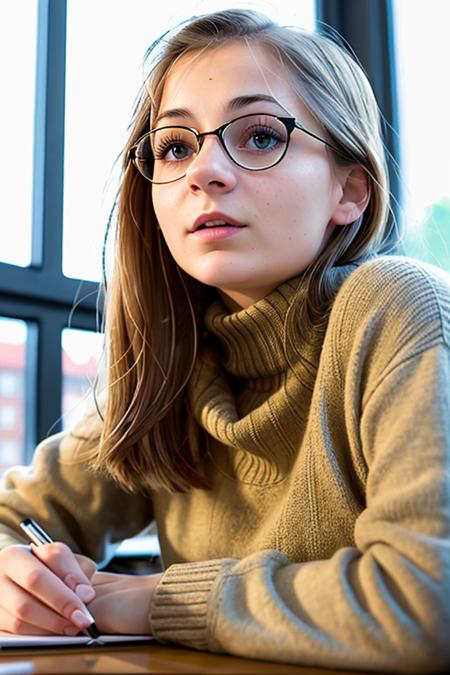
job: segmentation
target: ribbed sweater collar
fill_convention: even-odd
[[[209,307],[205,316],[205,326],[209,332],[217,341],[222,351],[220,364],[225,372],[238,377],[252,378],[269,377],[286,371],[288,365],[286,356],[285,333],[286,318],[295,298],[296,304],[305,300],[306,286],[303,276],[299,276],[285,282],[264,298],[247,308],[230,314],[222,300],[218,300]],[[323,339],[323,327],[314,327],[298,326],[295,349],[305,351],[304,356],[316,359]],[[354,264],[335,268],[330,273],[330,281],[336,291],[353,268]],[[289,358],[295,351],[287,345]]]
[[[247,308],[230,314],[221,300],[216,301],[208,308],[205,318],[205,327],[216,338],[222,349],[221,365],[224,370],[233,376],[255,378],[275,375],[287,369],[283,346],[284,326],[288,309],[298,288],[302,292],[300,278],[295,278],[283,284],[269,295]]]
[[[208,434],[229,449],[240,481],[263,485],[281,480],[286,476],[291,462],[300,445],[307,419],[326,328],[326,320],[313,328],[295,324],[295,345],[288,346],[288,356],[284,347],[284,327],[287,313],[297,299],[300,303],[306,292],[305,280],[300,276],[284,283],[263,299],[246,309],[230,314],[222,301],[216,301],[208,309],[205,316],[205,326],[211,337],[200,353],[190,381],[190,403],[195,418]],[[335,292],[354,267],[348,266],[333,269],[330,281]]]

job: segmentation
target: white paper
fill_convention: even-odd
[[[154,534],[149,534],[147,535],[141,535],[128,539],[123,540],[114,553],[114,557],[150,557],[160,555],[160,549],[158,536]]]
[[[25,635],[23,636],[0,633],[0,650],[3,648],[29,648],[52,647],[101,645],[132,642],[151,642],[155,639],[150,635],[134,635],[116,634],[100,635],[97,640],[85,635],[72,637],[66,636],[43,636]]]

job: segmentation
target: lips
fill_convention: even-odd
[[[200,229],[218,227],[228,226],[241,228],[246,226],[245,225],[224,213],[218,212],[204,213],[196,219],[189,231],[192,233]]]

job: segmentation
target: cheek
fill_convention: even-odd
[[[156,186],[154,186],[152,190],[152,195],[153,207],[158,225],[169,247],[171,246],[171,239],[173,239],[173,234],[175,230],[174,225],[174,217],[176,213],[175,202],[172,195],[170,195],[168,190],[164,191]]]
[[[328,165],[320,161],[309,161],[288,173],[280,183],[277,193],[276,203],[280,213],[291,220],[296,218],[300,222],[306,222],[316,226],[326,225],[334,208],[335,196],[335,181],[331,175]]]
[[[304,179],[304,175],[296,176],[291,175],[269,185],[261,191],[256,202],[259,216],[268,225],[272,224],[274,229],[279,231],[294,230],[303,224],[310,222],[316,210],[316,199],[311,184]]]
[[[166,204],[167,199],[164,199],[164,194],[159,186],[152,185],[151,192],[151,197],[154,211],[158,222],[160,226],[164,227],[164,222],[166,219],[167,208],[168,204]]]

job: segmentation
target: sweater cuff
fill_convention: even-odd
[[[220,559],[216,560],[178,564],[171,565],[164,574],[153,595],[150,613],[150,624],[153,635],[159,642],[173,642],[182,644],[193,648],[218,652],[222,651],[219,645],[212,643],[209,627],[211,613],[210,609],[213,592],[217,587],[221,586],[227,572],[237,561],[233,559]]]

